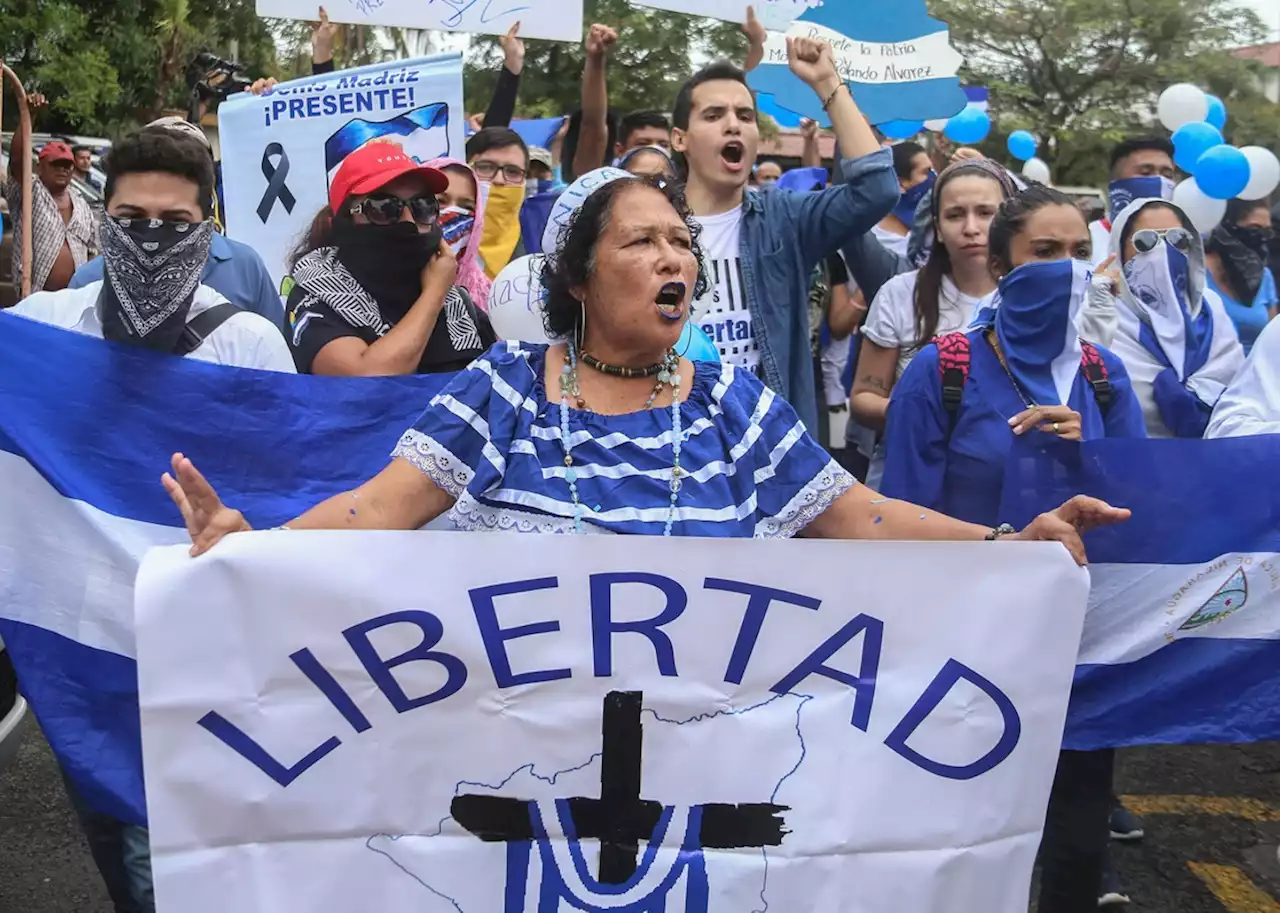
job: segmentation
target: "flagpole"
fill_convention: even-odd
[[[20,301],[30,294],[32,262],[32,167],[31,162],[32,124],[24,86],[12,69],[0,61],[0,119],[3,113],[3,82],[7,79],[14,89],[17,98],[20,122],[18,130],[27,137],[27,147],[21,163],[21,200],[20,233],[22,244],[22,279],[18,297]]]

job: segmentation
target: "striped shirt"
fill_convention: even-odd
[[[98,244],[96,219],[89,205],[72,189],[68,189],[72,206],[70,221],[65,222],[54,198],[37,176],[33,176],[32,241],[32,264],[31,293],[41,291],[64,244],[68,245],[77,269],[96,256]],[[24,203],[21,180],[11,179],[4,184],[4,192],[10,208],[10,223],[14,228],[14,240],[12,252],[12,272],[14,288],[20,293],[22,277],[23,240],[21,229],[21,207]]]
[[[574,506],[565,474],[559,400],[548,401],[543,380],[547,346],[505,341],[494,346],[436,396],[414,427],[405,433],[393,454],[414,464],[456,500],[448,518],[457,529],[572,533]],[[791,537],[799,532],[856,483],[807,432],[790,404],[766,388],[752,372],[727,365],[697,363],[688,400],[682,406],[681,466],[684,476],[675,514],[674,535],[724,537]],[[613,416],[570,409],[569,426],[577,485],[588,531],[662,535],[668,514],[673,460],[671,410],[665,408]]]

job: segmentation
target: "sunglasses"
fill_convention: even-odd
[[[479,160],[473,163],[473,167],[480,179],[488,181],[493,179],[500,170],[507,182],[513,184],[525,181],[527,173],[526,169],[513,165],[500,165],[495,162],[487,160]]]
[[[1146,253],[1154,250],[1162,238],[1172,248],[1182,253],[1187,253],[1193,248],[1193,234],[1186,229],[1178,227],[1164,230],[1145,229],[1134,232],[1131,239],[1136,251],[1140,253]]]
[[[408,207],[415,223],[421,226],[430,226],[436,224],[439,214],[439,204],[434,194],[416,196],[408,200],[389,194],[376,194],[367,197],[359,203],[352,205],[350,212],[363,214],[370,223],[376,225],[390,225],[401,220],[404,210]]]

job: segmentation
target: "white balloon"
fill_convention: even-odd
[[[1043,184],[1049,184],[1051,179],[1051,172],[1049,166],[1041,159],[1037,157],[1033,157],[1025,162],[1022,169],[1022,175],[1029,180]]]
[[[1248,159],[1251,171],[1250,179],[1244,190],[1238,196],[1245,200],[1256,200],[1264,198],[1273,192],[1280,183],[1280,160],[1271,150],[1258,146],[1246,146],[1240,150]]]
[[[542,255],[527,255],[510,262],[493,281],[488,302],[488,314],[494,330],[501,339],[541,343],[549,342],[542,319],[543,288],[540,277],[541,269],[546,257]]]
[[[1199,187],[1194,178],[1188,178],[1176,186],[1173,193],[1172,202],[1184,211],[1191,220],[1196,229],[1205,235],[1219,224],[1225,214],[1227,201],[1210,198]]]
[[[1209,113],[1209,103],[1207,95],[1200,89],[1192,84],[1182,83],[1170,86],[1159,95],[1157,111],[1160,121],[1169,131],[1174,131],[1188,123],[1204,121]]]

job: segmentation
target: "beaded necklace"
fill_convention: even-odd
[[[671,349],[657,367],[657,382],[645,405],[645,410],[651,410],[663,387],[669,384],[672,388],[673,462],[672,475],[669,483],[670,503],[662,535],[670,536],[675,520],[675,513],[679,493],[682,487],[682,472],[680,464],[682,433],[682,420],[680,408],[680,387],[682,380],[679,370],[679,356]],[[576,484],[577,476],[571,452],[572,446],[569,425],[569,397],[573,396],[578,408],[584,410],[588,408],[581,394],[578,376],[578,356],[572,341],[567,345],[564,365],[561,372],[560,425],[562,446],[564,451],[565,477],[568,484],[573,504],[574,533],[582,534],[582,519],[585,513]],[[646,373],[636,372],[631,376],[650,376]],[[588,364],[595,365],[604,364],[592,359]],[[583,360],[588,361],[584,352]]]

